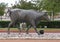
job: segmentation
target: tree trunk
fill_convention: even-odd
[[[2,21],[2,16],[0,16],[0,21]]]
[[[53,22],[54,20],[54,10],[53,12]]]
[[[51,20],[54,21],[54,10],[51,14]]]

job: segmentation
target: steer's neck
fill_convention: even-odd
[[[44,12],[39,12],[38,15],[40,17],[44,15]]]

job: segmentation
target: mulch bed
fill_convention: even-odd
[[[60,30],[44,30],[45,33],[60,33]],[[34,33],[36,31],[34,30],[29,30],[29,33]],[[17,30],[10,30],[10,32],[20,32]],[[0,32],[7,32],[7,30],[0,30]],[[25,32],[23,29],[21,32]]]

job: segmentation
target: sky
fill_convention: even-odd
[[[4,0],[0,0],[0,3],[5,2],[3,3],[8,3],[8,7],[11,7],[11,4],[14,5],[16,1],[17,1],[18,4],[19,0]],[[30,1],[32,0],[28,0],[26,1]]]
[[[0,0],[0,3],[5,2],[3,3],[8,3],[8,7],[12,7],[11,6],[12,3],[14,5],[16,1],[17,1],[17,4],[19,0],[4,0]]]
[[[8,7],[11,7],[11,4],[14,5],[16,1],[17,1],[18,4],[19,0],[4,0],[0,0],[0,3],[5,2],[3,3],[8,3]],[[28,1],[29,1],[30,0],[28,0]]]

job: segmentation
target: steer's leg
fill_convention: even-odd
[[[39,36],[41,34],[37,31],[35,21],[33,20],[31,20],[31,25],[35,28],[33,29],[37,32],[35,33],[38,33]]]
[[[31,25],[29,25],[26,31],[27,35],[28,33],[29,28],[30,30]]]
[[[8,34],[10,34],[10,28],[13,24],[13,22],[11,22],[8,26]]]
[[[19,35],[21,31],[21,29],[17,23],[17,27],[19,31]]]

